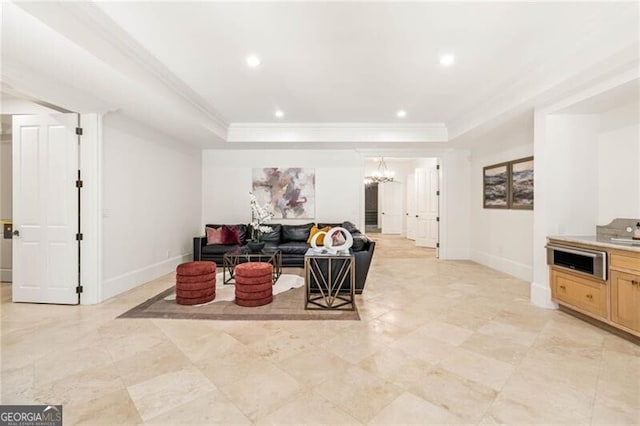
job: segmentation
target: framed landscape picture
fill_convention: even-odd
[[[512,209],[533,209],[534,203],[534,166],[533,157],[527,157],[510,162],[510,205]]]
[[[510,182],[509,175],[510,168],[508,162],[483,167],[483,208],[509,209],[509,186]]]

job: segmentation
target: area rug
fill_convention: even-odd
[[[278,320],[360,320],[357,310],[352,311],[334,310],[305,310],[305,290],[303,278],[296,275],[282,274],[274,286],[274,295],[272,303],[258,307],[244,307],[238,306],[233,302],[234,286],[230,284],[216,287],[216,300],[207,304],[192,306],[178,305],[175,301],[175,285],[169,288],[119,316],[118,318],[154,318],[177,319],[228,320],[257,320],[261,321]],[[217,282],[222,283],[221,277],[217,277]]]

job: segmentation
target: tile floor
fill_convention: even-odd
[[[429,249],[416,249],[406,239],[377,236],[378,245],[364,294],[358,297],[361,322],[224,322],[189,320],[114,319],[117,315],[168,287],[174,277],[168,275],[97,306],[64,306],[11,304],[9,285],[2,285],[1,324],[1,403],[63,403],[65,425],[188,424],[512,424],[640,424],[640,347],[560,312],[539,309],[528,303],[529,284],[469,261],[437,261]]]

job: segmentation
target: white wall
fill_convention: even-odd
[[[542,307],[555,308],[556,304],[551,301],[545,247],[548,236],[561,234],[568,235],[594,235],[597,220],[598,200],[597,139],[599,124],[599,115],[587,114],[580,115],[562,114],[552,114],[542,110],[535,113],[534,147],[535,165],[534,180],[535,194],[533,252],[533,280],[531,286],[531,302]]]
[[[640,218],[640,145],[639,141],[640,129],[640,110],[638,102],[631,102],[600,114],[600,126],[597,141],[598,199],[597,221],[598,225],[606,225],[616,218]]]
[[[553,155],[548,158],[545,164],[548,175],[547,187],[549,203],[554,207],[548,211],[548,218],[552,226],[550,230],[551,234],[578,235],[594,235],[597,222],[598,200],[597,141],[599,122],[598,115],[588,114],[582,115],[554,114],[547,117],[546,133],[548,143],[553,149]]]
[[[470,154],[468,150],[457,149],[447,151],[440,156],[441,172],[442,179],[440,183],[441,192],[440,201],[440,259],[470,259],[470,213],[469,209],[470,189]]]
[[[364,229],[364,198],[363,173],[364,161],[361,155],[353,151],[325,150],[321,151],[301,150],[265,150],[261,151],[231,150],[204,150],[202,157],[202,209],[200,234],[204,232],[204,224],[209,223],[248,223],[251,219],[248,194],[252,188],[252,168],[291,167],[315,168],[315,188],[316,206],[315,217],[307,219],[281,219],[273,220],[279,223],[339,222],[348,220],[356,224],[360,229]]]
[[[101,301],[172,271],[176,265],[191,258],[192,248],[192,238],[200,233],[201,191],[201,156],[200,151],[126,118],[120,113],[106,115],[103,120],[102,229],[102,284]]]
[[[501,127],[473,141],[471,160],[471,193],[469,209],[471,213],[471,259],[477,262],[512,275],[531,282],[533,266],[532,240],[533,236],[533,210],[483,209],[483,167],[533,155],[533,120],[518,121],[514,126]]]

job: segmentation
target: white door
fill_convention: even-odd
[[[73,304],[77,302],[76,288],[78,281],[78,253],[76,237],[78,214],[76,181],[78,166],[78,144],[75,133],[77,114],[50,114],[52,115],[13,116],[13,227],[15,234],[13,240],[13,302],[22,302]]]
[[[436,248],[439,240],[439,206],[438,202],[439,198],[439,169],[435,164],[426,168],[415,169],[416,181],[417,207],[417,225],[416,246]]]
[[[402,201],[403,193],[403,186],[400,182],[394,181],[380,184],[379,189],[381,192],[381,232],[384,234],[401,234],[402,230],[402,225],[403,205]]]
[[[426,217],[427,225],[426,246],[436,248],[439,240],[439,170],[437,165],[434,165],[427,168],[426,181],[426,188],[427,208]]]
[[[406,195],[406,237],[411,240],[416,240],[417,224],[416,192],[415,187],[415,174],[412,173],[407,176]]]

